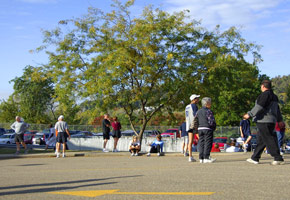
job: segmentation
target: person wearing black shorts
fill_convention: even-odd
[[[66,148],[67,136],[70,140],[70,133],[69,133],[67,124],[64,120],[63,122],[64,116],[62,115],[60,115],[58,119],[58,121],[55,125],[56,137],[56,157],[59,158],[60,154],[60,144],[62,144],[63,148],[63,157],[65,157],[65,152]]]
[[[16,120],[11,126],[11,127],[15,132],[15,141],[17,150],[15,154],[18,155],[20,151],[20,144],[22,144],[25,149],[25,154],[28,153],[28,150],[26,145],[24,141],[24,134],[26,130],[29,126],[29,125],[24,122],[21,118],[22,117],[16,116]]]
[[[119,122],[117,117],[114,117],[113,119],[112,126],[113,130],[112,132],[112,136],[114,139],[114,145],[113,152],[118,152],[117,147],[118,141],[121,136],[121,126],[120,122]]]
[[[107,143],[110,138],[110,128],[111,124],[109,118],[109,114],[105,114],[104,116],[104,120],[102,121],[103,133],[103,137],[104,141],[103,146],[103,152],[109,152],[106,148]]]

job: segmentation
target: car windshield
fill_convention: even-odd
[[[216,143],[226,143],[227,141],[227,139],[220,138],[216,138],[216,140],[215,138],[213,142]]]
[[[35,138],[43,138],[43,135],[35,135]]]
[[[165,133],[175,133],[177,131],[173,130],[166,130]]]
[[[1,136],[0,137],[1,138],[10,138],[11,135],[3,135]]]

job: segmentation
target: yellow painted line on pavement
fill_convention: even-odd
[[[63,192],[48,192],[52,194],[70,195],[77,196],[90,197],[94,197],[106,195],[115,195],[119,194],[130,195],[199,195],[197,196],[211,195],[215,193],[216,192],[119,192],[119,190],[95,190],[91,191],[81,191]]]
[[[118,192],[115,194],[123,194],[140,195],[211,195],[215,193],[213,192]]]

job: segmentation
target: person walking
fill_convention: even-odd
[[[111,122],[110,124],[109,114],[105,114],[104,117],[103,122],[102,120],[103,134],[103,141],[104,139],[103,148],[103,152],[109,152],[106,148],[107,143],[110,138],[110,130]]]
[[[112,135],[113,139],[114,137],[114,143],[113,152],[118,152],[117,147],[118,141],[121,136],[121,126],[120,122],[119,122],[117,117],[113,117],[112,128],[113,128]]]
[[[274,131],[275,125],[278,121],[279,126],[282,127],[283,120],[278,103],[279,101],[277,96],[273,92],[271,84],[271,81],[267,80],[263,80],[261,84],[261,89],[262,93],[257,97],[254,107],[245,115],[245,119],[252,117],[256,124],[258,129],[257,138],[257,145],[252,156],[246,161],[254,164],[258,164],[262,154],[265,148],[266,147],[270,154],[274,159],[271,163],[271,165],[282,165],[285,163],[283,158],[280,154],[276,133]]]
[[[20,145],[21,143],[25,150],[25,154],[29,153],[28,152],[27,146],[24,141],[24,134],[29,126],[29,125],[24,122],[21,117],[17,116],[16,115],[16,120],[11,126],[11,128],[15,131],[15,135],[16,149],[17,149],[15,155],[18,155],[20,152]]]
[[[186,130],[186,122],[183,122],[180,127],[179,130],[181,137],[182,143],[182,147],[181,145],[182,150],[181,153],[184,154],[185,157],[189,155],[188,152],[188,134]]]
[[[188,133],[188,146],[189,156],[188,161],[190,162],[194,162],[197,161],[193,158],[192,153],[192,147],[194,136],[194,130],[189,128],[193,125],[194,118],[198,110],[197,103],[198,105],[200,95],[198,95],[194,94],[190,96],[191,103],[190,104],[186,106],[185,110],[186,126],[186,130]]]
[[[202,100],[202,107],[197,113],[195,117],[193,125],[190,128],[194,130],[198,130],[199,140],[199,157],[200,163],[212,163],[216,161],[217,160],[210,157],[210,153],[212,148],[213,140],[213,132],[214,132],[216,128],[216,124],[215,119],[213,113],[210,109],[212,104],[211,102],[211,98],[205,96]]]
[[[240,122],[240,131],[241,137],[243,141],[243,146],[244,152],[247,152],[249,149],[250,145],[249,145],[252,138],[250,127],[250,121],[249,119],[245,119],[245,116],[247,115],[243,115],[243,119]]]
[[[58,122],[55,124],[56,142],[56,157],[59,158],[60,156],[60,144],[62,144],[63,149],[63,153],[62,157],[64,158],[65,157],[65,153],[66,147],[67,137],[69,140],[71,136],[70,135],[67,124],[64,120],[64,116],[62,115],[61,114],[58,118]]]

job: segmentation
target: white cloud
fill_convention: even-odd
[[[197,20],[202,19],[202,23],[207,26],[214,26],[220,24],[227,26],[235,26],[240,25],[247,26],[251,26],[256,20],[267,17],[271,15],[270,9],[275,7],[283,0],[164,0],[169,6],[169,11],[191,10],[190,14]]]

